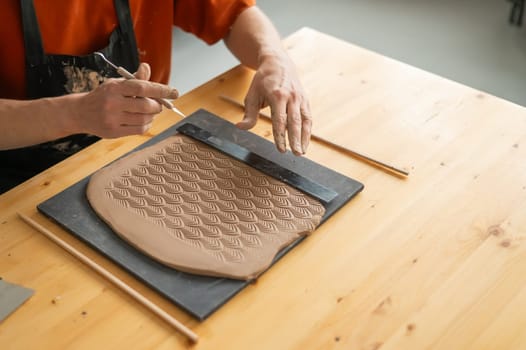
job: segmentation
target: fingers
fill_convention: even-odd
[[[101,137],[108,138],[113,138],[131,135],[136,135],[143,134],[151,128],[155,115],[151,114],[135,113],[124,112],[115,112],[106,118],[101,119],[98,125],[95,126],[97,131],[92,133]]]
[[[177,90],[165,85],[144,80],[150,78],[150,66],[142,63],[135,74],[136,79],[107,79],[105,83],[88,93],[79,96],[80,107],[76,109],[83,112],[77,114],[74,121],[75,127],[84,132],[96,135],[105,138],[112,138],[136,134],[143,134],[149,130],[156,115],[163,111],[160,103],[153,99],[174,99],[178,97]]]
[[[290,93],[283,90],[275,90],[268,102],[271,108],[273,133],[276,146],[279,151],[283,153],[286,151],[287,144],[286,140],[288,135],[289,144],[292,151],[296,155],[304,155],[308,147],[311,135],[312,123],[312,118],[308,102],[302,94]],[[260,109],[264,107],[267,103],[261,102],[260,98],[251,87],[245,99],[245,114],[243,120],[237,124],[238,127],[246,130],[254,127],[257,121]]]
[[[308,104],[303,94],[296,92],[291,92],[285,89],[278,89],[273,92],[270,104],[272,115],[273,132],[276,145],[280,152],[286,152],[286,135],[288,135],[289,144],[292,151],[295,155],[303,155],[306,151],[310,139],[312,120]]]
[[[282,102],[275,104],[273,108],[271,103],[273,133],[276,146],[280,152],[284,153],[286,150],[286,135],[288,135],[288,139],[291,150],[295,155],[301,155],[305,154],[309,142],[311,130],[311,118],[304,118],[298,103],[294,101]]]
[[[245,109],[244,119],[236,124],[240,128],[246,130],[250,129],[256,125],[261,105],[256,94],[254,93],[254,89],[250,88],[244,101]]]
[[[119,87],[120,93],[125,96],[159,98],[176,99],[179,95],[177,90],[163,84],[142,80],[134,79],[122,81]]]
[[[155,118],[155,115],[149,114],[123,112],[118,119],[119,125],[113,129],[114,137],[119,137],[129,135],[140,135],[146,133],[151,127]]]
[[[137,71],[134,75],[136,78],[136,79],[143,80],[149,80],[151,76],[151,69],[148,63],[142,62],[144,63],[140,63],[140,64]]]
[[[143,134],[149,130],[156,115],[162,111],[162,106],[156,101],[149,98],[126,96],[122,94],[122,81],[117,81],[117,85],[111,82],[106,86],[101,86],[99,90],[107,90],[97,92],[97,97],[100,101],[94,103],[99,105],[98,111],[95,116],[100,120],[99,131],[99,136],[111,138],[119,137],[129,135]]]
[[[120,96],[116,102],[116,107],[125,112],[132,113],[150,114],[152,115],[159,114],[162,110],[162,106],[156,101],[149,98],[140,98]]]
[[[162,107],[158,102],[148,98],[120,97],[116,107],[123,112],[115,116],[116,122],[114,132],[118,137],[127,135],[140,134],[146,133],[151,127],[155,116],[162,111]]]
[[[302,119],[300,111],[300,106],[296,99],[292,98],[287,105],[287,131],[289,140],[289,144],[292,151],[295,155],[301,155],[304,153],[302,147],[301,141],[302,135]]]
[[[260,63],[245,99],[245,114],[243,120],[237,124],[239,128],[247,129],[251,128],[256,124],[260,109],[268,104],[271,109],[272,128],[276,147],[281,153],[286,152],[287,140],[294,155],[301,155],[305,153],[310,140],[312,125],[312,118],[306,96],[297,75],[294,70],[292,62],[285,55],[267,55]]]
[[[177,90],[166,85],[145,80],[133,79],[126,80],[122,79],[109,79],[98,88],[101,88],[109,94],[133,97],[165,98],[170,99],[174,99],[178,98],[179,94]],[[135,76],[142,76],[146,77],[149,73],[149,66],[141,64]]]
[[[301,105],[300,109],[301,119],[301,147],[304,155],[306,153],[308,148],[311,136],[312,130],[312,120],[313,120],[308,101],[304,100]]]
[[[271,108],[272,120],[272,126],[275,143],[278,150],[282,153],[286,152],[286,137],[285,139],[287,124],[287,106],[286,101],[280,100],[282,99],[277,99],[270,103]]]
[[[151,126],[154,120],[154,116],[145,114],[137,113],[124,113],[121,122],[120,127],[131,128],[135,128],[138,130],[145,130],[140,133],[142,133],[148,130]]]
[[[161,112],[162,108],[161,104],[153,99],[165,98],[174,99],[178,97],[178,91],[166,85],[142,80],[133,79],[129,80],[115,79],[110,79],[104,83],[101,87],[99,87],[101,94],[106,96],[108,101],[107,109],[116,108],[122,111],[134,113],[157,114]],[[149,69],[147,65],[140,65],[147,68],[139,68],[136,74],[146,74],[145,71]]]
[[[152,123],[146,123],[148,124],[140,125],[130,125],[124,124],[122,125],[118,128],[113,129],[105,135],[105,138],[116,138],[131,135],[140,135],[144,134],[148,132],[152,125]]]

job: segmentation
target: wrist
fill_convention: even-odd
[[[46,98],[41,99],[43,108],[42,109],[50,116],[54,116],[51,123],[52,133],[56,133],[58,137],[62,137],[83,132],[82,131],[79,122],[78,124],[80,106],[79,99],[83,93],[78,93],[74,94],[70,94],[58,97]]]
[[[288,57],[284,50],[280,49],[272,48],[270,49],[261,49],[258,55],[258,67],[260,67],[265,64],[268,63],[273,63],[277,61],[282,61]]]

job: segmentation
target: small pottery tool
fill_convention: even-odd
[[[106,58],[103,54],[99,52],[97,52],[93,53],[97,55],[100,57],[109,65],[116,70],[117,73],[126,79],[136,79],[136,77],[131,73],[124,68],[120,66],[117,66]],[[152,98],[164,106],[171,110],[175,112],[184,118],[186,117],[184,113],[183,113],[174,106],[173,105],[169,100],[160,98]]]
[[[197,342],[198,336],[192,331],[179,321],[132,288],[124,282],[80,252],[47,229],[25,215],[18,212],[19,217],[28,224],[78,259],[107,279],[124,292],[132,297],[137,301],[161,318],[194,342]]]
[[[366,155],[357,152],[345,147],[332,142],[317,135],[311,134],[312,139],[329,146],[334,148],[355,158],[378,168],[398,177],[406,179],[405,178],[410,175],[407,171],[400,169],[388,164],[372,158]],[[233,104],[244,109],[245,108],[243,104],[228,96],[220,95],[220,98]],[[267,119],[271,120],[271,116],[263,112],[259,112],[259,115]]]

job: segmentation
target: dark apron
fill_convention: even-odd
[[[82,56],[56,55],[46,55],[44,51],[37,18],[32,0],[21,0],[22,19],[26,57],[26,82],[28,99],[36,99],[44,97],[54,97],[72,93],[91,91],[103,82],[107,77],[118,77],[117,73],[97,56],[93,54]],[[2,167],[0,173],[0,194],[28,179],[98,140],[96,136],[84,134],[78,134],[33,146],[3,151],[0,151],[0,163]],[[99,50],[110,60],[132,72],[137,70],[139,63],[138,54],[128,0],[113,0],[119,24],[117,28],[111,33],[108,46]]]

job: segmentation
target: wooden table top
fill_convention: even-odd
[[[0,325],[0,349],[110,348],[115,349],[308,349],[327,348],[360,349],[526,349],[526,171],[526,109],[506,101],[352,45],[305,27],[283,41],[298,67],[309,94],[314,115],[315,134],[411,172],[407,179],[397,178],[313,140],[306,157],[364,183],[366,189],[329,219],[325,224],[204,322],[200,323],[38,213],[35,206],[149,139],[149,135],[103,140],[32,179],[0,197],[0,277],[36,290],[34,295]],[[243,111],[218,97],[222,94],[242,101],[254,72],[238,66],[176,100],[176,106],[188,114],[202,107],[233,122],[241,119]],[[194,346],[162,320],[17,217],[17,211],[28,215],[145,295],[200,336],[199,342]],[[180,119],[167,110],[158,117],[150,134],[157,134]],[[253,132],[271,140],[271,124],[262,119]]]

